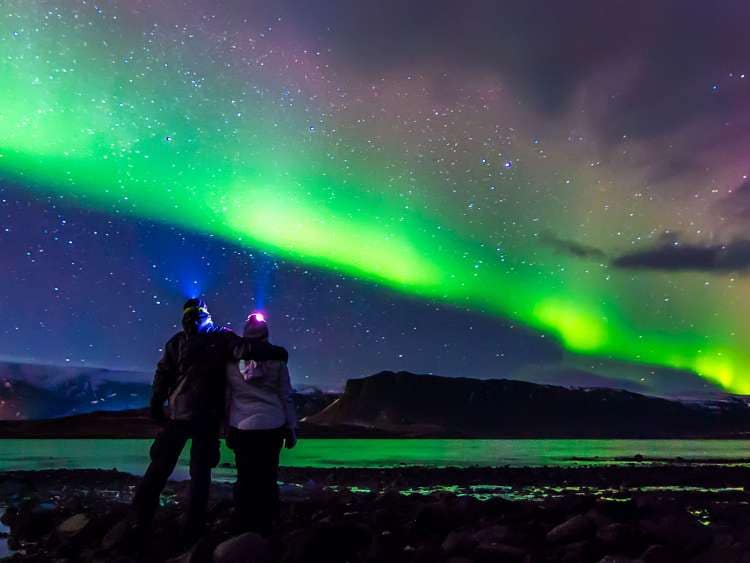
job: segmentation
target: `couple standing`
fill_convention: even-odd
[[[133,505],[138,529],[145,532],[149,527],[159,503],[159,497],[187,442],[191,438],[189,499],[183,530],[186,541],[195,540],[204,531],[212,469],[218,465],[220,457],[220,432],[223,425],[227,424],[227,444],[235,453],[237,480],[234,492],[234,532],[250,531],[269,536],[278,508],[277,475],[281,445],[291,448],[296,444],[296,419],[287,364],[288,354],[284,348],[270,344],[267,324],[261,313],[248,316],[242,338],[227,328],[215,326],[205,303],[198,299],[190,299],[183,306],[182,330],[168,341],[156,369],[150,406],[151,417],[163,426],[150,449],[151,462],[134,496]],[[164,402],[169,403],[169,415],[165,414]]]

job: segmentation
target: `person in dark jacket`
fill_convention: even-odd
[[[159,497],[188,439],[192,440],[190,455],[190,478],[189,501],[183,531],[186,537],[194,538],[202,532],[205,522],[212,470],[220,460],[220,428],[224,417],[226,389],[226,365],[241,360],[268,360],[287,361],[286,349],[240,337],[228,329],[215,326],[204,301],[192,298],[183,306],[182,329],[167,342],[155,372],[150,409],[151,418],[163,425],[150,450],[151,462],[136,490],[133,502],[137,528],[144,531],[149,527],[159,503]],[[164,404],[169,401],[169,416],[165,413]]]

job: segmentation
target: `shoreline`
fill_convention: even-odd
[[[722,465],[671,465],[498,468],[443,468],[405,467],[370,469],[281,468],[282,507],[279,525],[270,540],[248,539],[248,550],[260,549],[265,555],[257,561],[294,563],[362,561],[372,563],[480,563],[502,561],[525,563],[558,562],[573,563],[624,562],[667,563],[680,561],[741,563],[750,560],[750,498],[744,487],[750,480],[747,468]],[[188,485],[186,481],[170,481],[162,498],[163,506],[154,525],[154,538],[145,555],[134,556],[110,537],[114,526],[125,516],[138,476],[112,470],[53,470],[0,472],[0,503],[14,508],[3,518],[11,527],[10,546],[23,549],[8,560],[23,563],[51,560],[106,562],[163,562],[182,554],[176,540],[178,518]],[[231,509],[231,483],[213,483],[209,532],[196,553],[172,563],[209,563],[214,548],[231,537],[226,525]],[[77,522],[82,529],[64,533]]]

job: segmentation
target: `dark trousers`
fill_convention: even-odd
[[[237,470],[237,479],[234,490],[235,524],[241,531],[250,531],[269,536],[279,509],[279,491],[277,482],[280,450],[283,442],[283,432],[282,428],[267,430],[240,430],[230,427],[226,444],[234,451]]]
[[[133,504],[139,525],[145,527],[150,525],[159,503],[160,495],[168,480],[188,439],[192,440],[190,455],[190,484],[186,526],[189,532],[200,532],[205,524],[211,479],[211,469],[217,466],[220,458],[219,421],[213,416],[186,421],[170,420],[156,438],[150,450],[151,462],[135,492]]]

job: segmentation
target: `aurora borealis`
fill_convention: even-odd
[[[212,241],[197,270],[218,270],[228,248],[264,256],[285,272],[277,276],[278,293],[298,282],[279,282],[279,276],[340,277],[362,294],[407,298],[413,317],[398,322],[426,324],[421,357],[409,365],[438,372],[446,331],[424,320],[435,305],[485,323],[527,328],[529,343],[550,338],[565,351],[566,362],[613,362],[647,370],[666,368],[696,374],[727,392],[750,393],[749,253],[745,245],[749,205],[745,149],[750,142],[744,101],[750,92],[750,62],[739,47],[743,30],[736,23],[748,8],[732,2],[724,10],[668,1],[659,6],[618,5],[607,12],[591,1],[564,12],[535,2],[477,3],[463,8],[446,2],[352,6],[326,1],[311,13],[292,2],[6,0],[0,5],[0,178],[13,256],[2,257],[10,273],[0,290],[3,309],[44,301],[53,286],[20,289],[40,259],[32,227],[50,205],[78,215],[85,239],[104,220],[149,232],[156,228]],[[137,252],[115,236],[78,260],[88,271],[68,288],[80,296],[103,274],[103,255],[126,262]],[[343,343],[327,343],[339,361],[329,380],[400,366],[359,362]],[[146,263],[133,265],[143,285],[157,287],[175,303],[187,292],[182,285],[154,281]],[[474,335],[476,347],[490,340],[499,362],[477,370],[505,375],[502,358],[509,346],[501,329],[498,335]],[[102,297],[62,302],[56,311],[112,308]],[[207,299],[238,282],[229,273],[214,274]],[[81,334],[65,340],[75,355],[91,346]],[[147,329],[154,350],[172,324]],[[143,340],[144,331],[127,323],[105,323]],[[461,364],[472,370],[470,344],[462,341]],[[152,359],[124,354],[127,365],[149,365]],[[151,247],[147,263],[174,260]],[[124,290],[115,299],[120,309],[137,298]],[[299,287],[285,299],[316,301]],[[32,338],[39,318],[15,331]],[[398,336],[381,345],[392,350],[397,364]],[[353,313],[379,325],[370,308]],[[293,320],[284,321],[286,340],[294,340]],[[344,324],[337,308],[325,324]],[[28,357],[7,343],[0,352]],[[306,310],[305,318],[321,317],[321,310]],[[118,338],[98,336],[100,347]],[[90,361],[105,362],[104,350]]]

